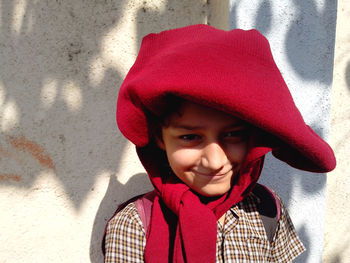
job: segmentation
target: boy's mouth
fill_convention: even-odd
[[[206,177],[212,179],[219,179],[225,176],[230,174],[232,171],[232,167],[230,170],[223,172],[216,173],[218,172],[212,173],[205,173],[197,171],[193,171],[194,174],[200,176]]]

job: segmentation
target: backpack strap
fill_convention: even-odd
[[[155,190],[152,191],[145,194],[134,202],[137,209],[140,217],[147,236],[148,232],[148,227],[150,223],[152,208],[154,199],[156,195],[156,194]]]
[[[271,189],[266,186],[259,184],[257,184],[253,190],[253,192],[260,200],[260,201],[257,207],[259,213],[267,235],[269,241],[272,242],[275,233],[277,228],[278,222],[280,220],[281,212],[281,205],[279,200],[277,196]]]
[[[108,224],[116,214],[126,207],[129,204],[133,202],[135,202],[144,196],[144,194],[136,196],[121,204],[119,204],[116,210],[110,219],[108,220],[106,225],[105,226],[104,233],[102,239],[101,246],[104,257],[105,255],[105,242],[108,225]]]

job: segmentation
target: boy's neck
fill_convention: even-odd
[[[220,222],[223,227],[225,223],[225,216],[226,218],[225,214],[226,216],[226,212],[218,221]]]

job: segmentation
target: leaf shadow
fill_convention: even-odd
[[[107,66],[95,65],[103,50],[103,40],[108,32],[118,24],[126,0],[115,1],[95,2],[76,1],[70,2],[61,0],[53,1],[36,1],[28,0],[20,3],[13,1],[1,1],[0,54],[0,80],[2,91],[2,104],[3,108],[13,103],[18,122],[13,128],[3,131],[0,137],[0,144],[4,151],[0,153],[0,166],[6,167],[6,174],[17,174],[22,180],[18,182],[2,179],[1,184],[15,186],[19,188],[29,188],[34,185],[40,174],[47,172],[48,168],[35,161],[32,151],[12,147],[6,138],[23,136],[30,143],[37,145],[52,160],[54,168],[49,171],[62,185],[69,199],[78,210],[93,186],[97,175],[106,170],[117,172],[125,144],[124,140],[117,140],[122,136],[116,131],[115,118],[115,109],[118,88],[123,78],[117,67]],[[98,82],[92,80],[97,67],[101,67],[103,71]],[[22,22],[18,16],[19,4],[23,4]],[[114,160],[108,160],[103,156],[113,156]],[[17,22],[21,24],[15,28]]]
[[[92,231],[90,243],[90,259],[92,263],[96,263],[103,262],[103,258],[101,250],[103,233],[104,233],[104,229],[108,221],[112,216],[119,204],[131,198],[137,194],[141,194],[147,192],[147,189],[152,191],[152,186],[148,178],[147,174],[143,173],[139,173],[132,176],[125,185],[121,184],[117,179],[116,176],[110,176],[109,184],[105,196],[101,202],[97,212],[95,218]]]

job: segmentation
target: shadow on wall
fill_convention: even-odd
[[[346,83],[348,89],[350,90],[350,63],[349,61],[346,67],[345,75],[345,79]]]
[[[291,27],[288,32],[286,43],[287,54],[290,62],[296,72],[305,80],[315,80],[327,84],[331,84],[333,71],[335,34],[337,5],[337,1],[330,0],[326,0],[322,9],[322,11],[318,11],[315,1],[293,0],[294,4],[297,10]],[[320,53],[323,56],[320,58]]]
[[[332,74],[334,55],[335,28],[336,22],[337,2],[332,0],[326,0],[322,10],[318,10],[315,1],[311,1],[293,0],[296,12],[292,15],[291,27],[288,30],[286,41],[286,53],[290,63],[294,70],[298,73],[300,77],[306,80],[315,80],[327,84],[332,84]],[[271,31],[272,20],[273,14],[270,0],[265,0],[260,2],[255,20],[255,25],[252,27],[257,29],[262,33],[266,35]],[[241,0],[232,1],[230,13],[230,28],[237,28],[238,24],[238,17],[237,13],[242,1]]]
[[[300,173],[293,168],[268,154],[266,160],[267,165],[264,166],[264,169],[259,182],[267,185],[276,190],[286,206],[288,207],[292,200],[293,186],[296,182],[300,182],[296,185],[301,186],[299,190],[306,195],[315,195],[325,187],[327,181],[325,174],[316,174],[304,172]],[[306,248],[310,248],[311,246],[309,234],[306,229],[306,225],[304,224],[297,229],[299,236]],[[308,249],[298,257],[294,262],[308,262],[310,255],[310,250]],[[315,131],[322,136],[322,130],[315,124],[312,126]]]
[[[254,28],[264,35],[265,35],[271,30],[272,20],[272,11],[271,4],[269,0],[265,0],[260,3],[255,21],[255,25],[251,28]],[[238,15],[237,13],[241,2],[242,1],[238,0],[236,1],[232,1],[231,3],[230,16],[230,27],[231,29],[238,28]]]
[[[35,182],[40,174],[49,173],[54,175],[63,186],[65,192],[77,210],[93,187],[97,175],[104,171],[117,171],[125,142],[118,139],[115,122],[115,108],[117,96],[117,90],[122,80],[121,74],[113,63],[107,59],[103,51],[102,41],[106,34],[117,24],[124,6],[124,1],[89,2],[81,1],[31,1],[1,1],[0,54],[0,72],[1,112],[0,163],[2,176],[0,184],[16,186],[20,188],[30,188]],[[103,156],[114,157],[113,161],[107,159]]]
[[[140,173],[135,175],[131,177],[125,185],[122,184],[117,180],[115,176],[111,176],[107,190],[105,195],[99,207],[98,211],[96,215],[92,232],[92,235],[90,247],[90,256],[91,262],[99,263],[103,261],[101,249],[102,242],[103,231],[108,221],[111,217],[116,209],[117,209],[118,205],[136,195],[144,193],[148,191],[144,189],[147,185],[149,190],[153,190],[148,178],[147,174]]]
[[[332,83],[336,19],[337,5],[336,1],[326,0],[322,10],[318,10],[314,1],[293,0],[296,12],[291,17],[291,25],[288,29],[286,40],[286,53],[290,64],[300,77],[307,81],[316,81],[328,85]],[[294,169],[270,156],[266,159],[269,165],[265,166],[262,177],[260,181],[276,189],[283,184],[283,191],[278,192],[288,207],[291,200],[293,181],[299,181],[302,187],[301,192],[306,195],[311,194],[316,194],[325,187],[326,181],[326,176],[306,173],[298,174]],[[272,29],[271,27],[273,14],[271,6],[272,1],[265,0],[260,2],[257,11],[254,28],[258,29],[263,34],[268,35]],[[231,28],[237,28],[238,24],[238,11],[243,1],[238,0],[231,3],[230,24]],[[310,247],[310,239],[304,225],[298,231],[299,235],[306,247]],[[322,137],[324,137],[324,129],[316,122],[309,125]],[[307,250],[297,260],[297,262],[307,262],[310,256]],[[348,87],[350,87],[350,62],[347,68],[347,79]],[[322,105],[322,101],[320,101],[314,105]]]
[[[108,59],[108,51],[104,51],[103,40],[110,30],[118,25],[126,1],[48,1],[26,1],[0,1],[0,8],[0,62],[0,123],[1,127],[0,146],[0,184],[29,189],[43,173],[54,175],[63,187],[68,198],[77,211],[87,196],[93,189],[97,176],[105,170],[112,174],[118,170],[125,143],[117,132],[115,121],[115,107],[117,99],[117,88],[121,85],[122,78],[117,66]],[[131,190],[130,183],[124,188],[117,185],[114,198],[107,191],[108,202],[121,198]],[[101,238],[102,233],[93,232],[93,239]],[[144,183],[139,177],[134,177],[139,179],[140,186]],[[112,182],[108,189],[116,184]]]
[[[64,198],[72,202],[76,210],[80,209],[81,205],[93,188],[98,175],[106,171],[111,174],[118,171],[125,143],[117,131],[115,120],[115,107],[117,99],[117,90],[122,81],[122,74],[115,63],[109,59],[109,52],[103,43],[110,30],[118,26],[126,1],[31,1],[0,1],[0,8],[0,93],[0,126],[1,130],[0,143],[0,184],[22,188],[31,188],[36,180],[48,173],[56,178],[63,187],[66,195]],[[90,253],[91,257],[101,259],[100,250],[96,251],[100,246],[104,222],[103,217],[109,215],[117,203],[124,199],[126,194],[138,190],[137,186],[144,186],[144,179],[137,175],[125,186],[118,184],[114,176],[111,176],[108,190],[96,218],[92,233]],[[122,54],[131,50],[117,50]],[[39,189],[44,190],[45,186],[40,184]]]

